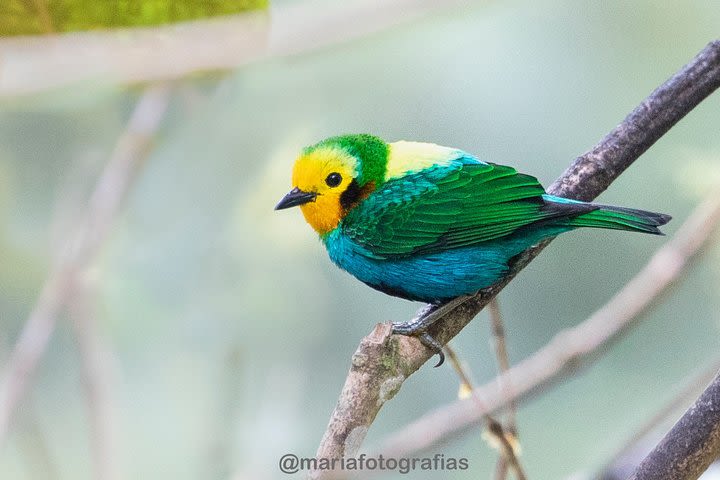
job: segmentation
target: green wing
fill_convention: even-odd
[[[422,253],[432,253],[475,244],[509,235],[519,228],[552,215],[542,209],[544,189],[534,177],[517,173],[513,168],[479,162],[472,158],[465,157],[447,166],[438,166],[386,182],[346,216],[342,226],[342,232],[376,258],[397,258]]]

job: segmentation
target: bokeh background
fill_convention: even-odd
[[[378,322],[406,320],[421,306],[373,291],[334,267],[299,211],[273,212],[273,206],[288,189],[291,167],[299,148],[340,132],[370,132],[391,140],[423,140],[462,148],[486,160],[513,165],[549,185],[576,156],[590,148],[648,94],[719,34],[720,9],[715,1],[521,1],[451,3],[368,33],[304,50],[301,38],[296,53],[267,56],[229,71],[193,75],[171,82],[169,110],[103,246],[84,275],[94,285],[86,302],[109,361],[105,373],[114,472],[121,478],[284,479],[276,466],[281,454],[314,455],[359,341]],[[44,282],[125,126],[144,86],[102,76],[28,94],[0,97],[0,364],[3,368]],[[532,479],[556,479],[597,469],[700,368],[716,359],[720,341],[720,249],[716,242],[645,319],[590,368],[523,406],[518,414],[524,464]],[[665,238],[591,230],[560,237],[501,294],[511,360],[519,361],[546,343],[559,330],[577,324],[602,305],[643,266]],[[1,479],[97,479],[81,360],[71,313],[63,313],[33,383],[21,402],[0,455]],[[720,97],[716,93],[680,122],[599,198],[602,202],[670,213],[675,217],[665,230],[671,236],[702,197],[720,188]],[[382,409],[366,440],[367,449],[420,414],[457,398],[458,379],[451,369],[425,367],[406,382],[397,396]],[[437,446],[431,452],[470,459],[469,471],[386,474],[386,478],[490,478],[496,455],[476,430]],[[481,313],[453,342],[480,382],[494,377],[496,370],[486,315]],[[321,14],[332,1],[272,1],[266,27],[272,36],[273,18],[288,9]],[[0,41],[0,54],[6,59],[27,54],[16,43]],[[369,15],[360,21],[386,23]]]

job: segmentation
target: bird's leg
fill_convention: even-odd
[[[432,304],[426,305],[423,309],[419,311],[417,315],[407,322],[393,322],[393,333],[411,336],[415,336],[425,331],[439,319],[458,306],[466,302],[471,297],[471,295],[460,296],[441,304]]]
[[[421,342],[424,345],[440,356],[439,360],[435,367],[439,367],[444,361],[444,355],[441,344],[427,332],[427,329],[450,311],[462,304],[472,297],[471,295],[465,295],[453,299],[443,304],[431,304],[422,309],[417,315],[407,322],[393,322],[392,327],[392,333],[417,337]]]

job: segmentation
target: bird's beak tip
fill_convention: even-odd
[[[317,194],[313,192],[305,192],[296,187],[295,187],[278,202],[274,209],[275,210],[280,210],[305,204],[310,202],[315,201]]]

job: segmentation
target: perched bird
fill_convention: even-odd
[[[510,167],[485,162],[461,150],[428,143],[402,141],[387,143],[373,135],[359,134],[332,137],[304,149],[296,161],[292,176],[293,189],[276,205],[276,210],[299,206],[306,220],[319,235],[334,263],[368,285],[387,294],[411,300],[440,304],[490,286],[508,272],[513,258],[538,242],[579,227],[593,227],[661,234],[658,227],[670,221],[671,216],[639,210],[576,201],[547,194],[535,177],[519,173]],[[395,333],[420,336],[424,343],[437,351],[440,347],[426,332],[429,323],[416,322],[412,325],[394,324]]]

